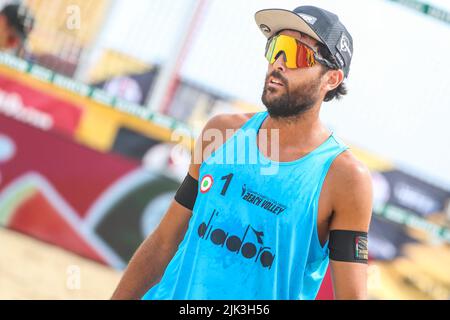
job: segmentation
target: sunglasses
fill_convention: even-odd
[[[308,46],[295,38],[285,35],[277,35],[270,38],[267,43],[265,54],[267,60],[272,64],[277,60],[280,54],[283,54],[285,62],[287,68],[291,69],[304,68],[308,68],[313,66],[317,63],[320,63],[332,69],[335,68],[332,63],[320,57],[318,53]]]

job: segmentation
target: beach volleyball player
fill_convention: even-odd
[[[366,278],[368,254],[367,237],[372,209],[372,186],[369,170],[355,158],[345,144],[322,124],[319,117],[322,102],[342,97],[346,92],[344,80],[348,77],[353,53],[353,41],[350,34],[335,14],[317,7],[301,6],[294,10],[272,9],[257,11],[255,18],[258,26],[267,38],[265,54],[268,61],[268,68],[262,100],[268,111],[251,114],[219,115],[211,119],[198,139],[189,172],[157,229],[139,248],[130,262],[114,294],[112,299],[241,299],[315,299],[327,269],[330,265],[335,299],[366,299]],[[224,139],[219,143],[218,137],[220,133]],[[242,50],[239,46],[228,50]],[[258,161],[251,161],[254,154]],[[239,80],[239,69],[235,76]]]

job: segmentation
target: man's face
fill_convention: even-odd
[[[276,118],[296,117],[310,109],[320,98],[320,90],[322,77],[324,73],[321,65],[317,63],[312,67],[306,68],[290,69],[286,67],[282,53],[273,64],[269,64],[262,97],[262,101],[266,107],[271,117]],[[293,37],[309,46],[317,52],[318,51],[317,42],[315,39],[296,31],[284,30],[280,34]]]
[[[17,33],[13,28],[9,26],[7,18],[3,15],[0,14],[0,50],[13,50],[19,47],[21,42],[20,38],[17,34]]]

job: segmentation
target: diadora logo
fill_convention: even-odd
[[[284,211],[285,211],[286,207],[285,205],[281,204],[276,201],[271,199],[266,196],[259,193],[251,190],[244,184],[242,187],[241,195],[242,199],[254,205],[262,208],[276,215],[278,215]]]
[[[217,210],[213,210],[208,223],[204,222],[201,223],[198,228],[198,234],[200,238],[206,241],[209,240],[215,245],[226,249],[247,259],[252,259],[256,263],[260,262],[261,267],[271,269],[275,256],[270,247],[264,246],[264,240],[263,242],[264,232],[255,230],[250,224],[244,231],[243,229],[242,238],[237,235],[230,235],[230,233],[213,225],[214,218],[220,214]],[[251,242],[250,238],[254,238],[257,243]]]

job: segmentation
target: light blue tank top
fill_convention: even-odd
[[[268,113],[262,112],[256,114],[224,144],[202,163],[199,174],[199,190],[187,232],[176,253],[166,269],[161,281],[146,293],[142,299],[190,299],[194,300],[205,299],[227,300],[231,299],[250,300],[315,299],[328,266],[328,242],[323,248],[319,241],[317,230],[318,202],[323,182],[333,160],[348,148],[332,134],[322,145],[304,157],[291,162],[275,162],[264,156],[257,146],[257,134]]]

